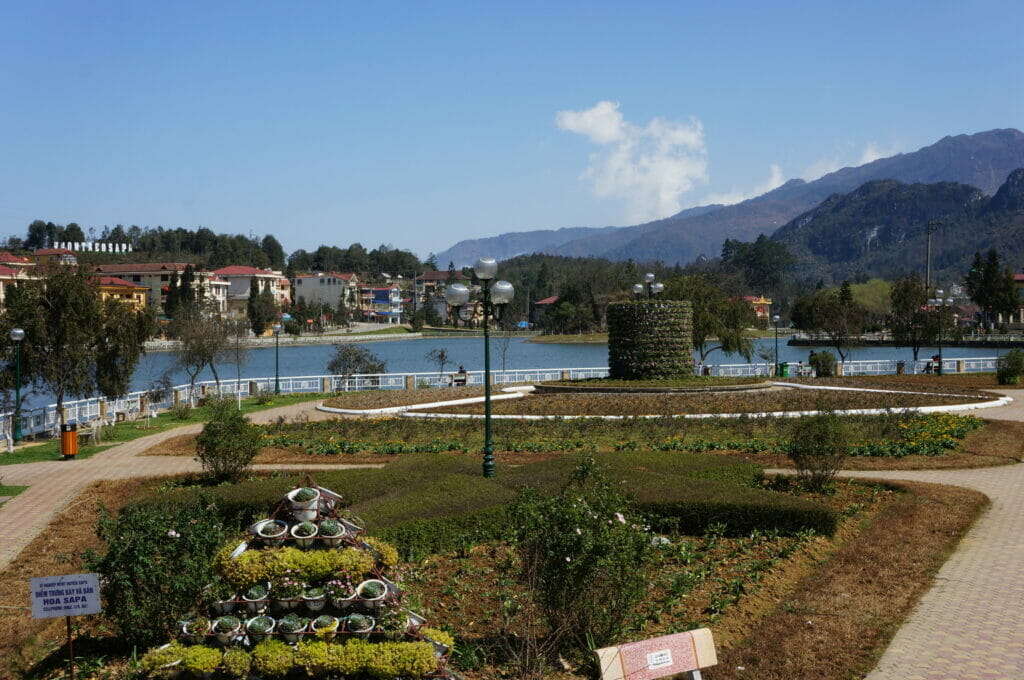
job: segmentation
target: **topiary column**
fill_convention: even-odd
[[[632,380],[676,378],[693,375],[692,340],[692,306],[689,302],[647,299],[609,304],[607,312],[609,335],[609,369],[611,378]]]

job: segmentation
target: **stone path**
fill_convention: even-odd
[[[993,504],[963,540],[958,550],[937,574],[935,582],[896,635],[868,680],[945,680],[949,679],[1024,680],[1024,464],[1006,467],[971,470],[895,472],[850,472],[850,476],[913,480],[968,487],[986,494]],[[0,507],[0,569],[7,565],[87,484],[97,480],[175,474],[199,470],[198,463],[187,457],[138,457],[139,453],[167,438],[199,431],[200,425],[192,425],[124,443],[85,460],[72,462],[54,461],[0,467],[5,484],[28,485],[28,489]],[[329,418],[333,415],[317,411],[313,402],[253,413],[253,421],[268,422],[283,417]],[[986,418],[1024,421],[1024,392],[1005,392],[1017,399],[1011,405],[977,413]],[[260,468],[338,469],[337,465],[288,465],[255,467]]]

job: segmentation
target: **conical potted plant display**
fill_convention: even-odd
[[[359,602],[364,609],[371,611],[378,609],[382,605],[387,593],[387,584],[378,579],[369,579],[360,583],[356,590]]]
[[[331,548],[335,548],[341,545],[346,535],[346,527],[336,519],[330,518],[320,521],[318,534],[322,544]]]
[[[297,641],[308,625],[308,621],[294,613],[290,613],[277,622],[277,629],[285,641],[293,643]]]
[[[228,645],[241,633],[242,622],[238,617],[231,615],[221,616],[214,624],[213,631],[221,645]]]
[[[243,600],[246,611],[251,615],[263,613],[266,609],[268,604],[269,588],[269,584],[257,584],[250,587],[243,595]]]
[[[332,606],[341,611],[345,611],[351,608],[356,599],[355,590],[351,581],[345,573],[335,574],[335,578],[327,582],[324,587],[327,596],[330,601]]]
[[[327,598],[326,591],[323,586],[314,586],[306,588],[303,595],[303,599],[307,608],[312,612],[317,612],[323,609],[326,604]]]
[[[193,644],[202,644],[211,632],[212,624],[207,617],[199,616],[191,620],[187,621],[183,624],[182,631],[186,638]]]
[[[250,619],[246,623],[246,631],[250,637],[254,642],[258,642],[268,637],[273,633],[276,621],[272,617],[265,615],[261,615]]]
[[[346,630],[355,635],[362,638],[368,638],[375,626],[375,622],[374,618],[363,614],[354,613],[347,616],[345,622]]]
[[[287,497],[293,517],[298,521],[310,521],[316,519],[318,512],[320,493],[317,489],[306,487],[300,487],[288,493]]]
[[[317,525],[310,521],[304,521],[291,527],[291,535],[295,540],[298,547],[305,549],[312,547],[316,540],[318,530]]]
[[[340,625],[339,619],[330,615],[321,615],[312,621],[311,627],[312,631],[318,636],[328,640],[332,639],[335,635]]]

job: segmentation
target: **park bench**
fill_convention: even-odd
[[[600,666],[602,680],[647,680],[680,674],[693,680],[701,680],[700,670],[717,664],[717,658],[711,629],[701,628],[681,633],[657,637],[613,647],[595,650]]]

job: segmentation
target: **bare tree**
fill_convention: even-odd
[[[180,343],[176,357],[178,366],[190,377],[190,400],[194,392],[196,378],[204,368],[209,367],[220,391],[220,379],[216,364],[227,356],[230,345],[228,326],[224,321],[204,313],[203,309],[197,305],[192,305],[181,310],[169,328],[169,335]]]

